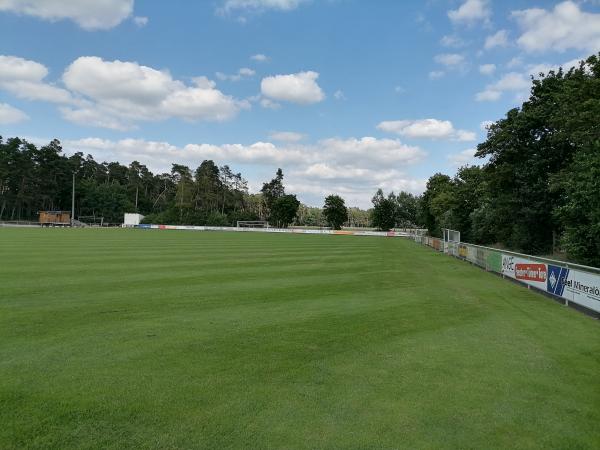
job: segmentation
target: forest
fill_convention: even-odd
[[[20,138],[11,138],[5,141],[0,136],[0,221],[36,221],[40,210],[71,210],[72,182],[75,178],[75,217],[86,223],[121,224],[124,212],[140,212],[148,223],[161,223],[222,226],[233,225],[240,220],[270,220],[274,225],[287,226],[291,224],[310,226],[326,226],[327,222],[321,209],[300,204],[294,195],[285,193],[283,170],[279,169],[272,180],[265,183],[260,193],[248,193],[247,182],[240,173],[234,173],[228,165],[218,166],[213,160],[205,160],[194,170],[182,164],[173,164],[170,173],[153,174],[145,165],[135,160],[127,166],[114,162],[98,162],[90,155],[84,156],[80,151],[70,156],[65,155],[58,140],[54,140],[47,145],[39,147]],[[346,224],[353,226],[370,226],[369,212],[356,208],[348,208]]]
[[[146,216],[146,222],[200,225],[234,225],[239,220],[269,220],[273,225],[336,226],[373,226],[380,229],[423,226],[434,236],[440,236],[442,227],[459,230],[465,242],[498,246],[532,254],[553,254],[562,251],[571,261],[600,266],[600,56],[594,55],[567,71],[560,69],[532,78],[530,97],[519,107],[512,109],[501,119],[489,126],[486,140],[478,145],[476,156],[481,157],[481,164],[461,167],[454,176],[438,173],[431,176],[422,195],[376,191],[370,211],[346,207],[340,197],[326,199],[326,210],[300,204],[295,195],[285,192],[283,171],[279,169],[272,180],[265,182],[260,193],[249,193],[247,181],[227,165],[219,166],[212,160],[205,160],[194,170],[184,165],[173,164],[169,173],[154,174],[142,163],[135,161],[126,166],[116,162],[98,162],[89,154],[64,155],[58,139],[40,147],[19,138],[0,139],[0,220],[35,220],[40,210],[70,209],[73,173],[77,187],[75,201],[76,217],[102,217],[105,222],[121,223],[124,212],[138,212]]]

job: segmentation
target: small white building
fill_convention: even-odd
[[[136,213],[125,213],[124,216],[124,220],[123,227],[134,227],[140,224],[144,217],[143,215]]]

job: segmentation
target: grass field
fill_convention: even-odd
[[[400,238],[126,230],[0,229],[0,448],[257,448],[313,449],[470,448],[600,448],[600,322],[472,266]]]

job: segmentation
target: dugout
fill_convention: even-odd
[[[71,219],[69,211],[39,211],[39,222],[41,226],[53,227],[58,226],[64,227],[67,226],[71,226]]]

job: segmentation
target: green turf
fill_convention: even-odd
[[[600,322],[466,263],[398,238],[127,230],[0,229],[0,448],[257,448],[313,449],[438,448],[598,448],[600,444]]]

